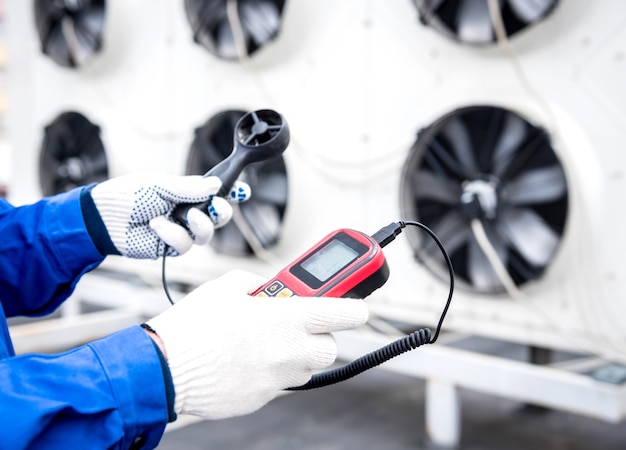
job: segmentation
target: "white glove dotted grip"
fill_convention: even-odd
[[[168,219],[175,207],[182,203],[195,203],[210,200],[217,192],[221,186],[220,179],[213,177],[189,176],[174,176],[163,174],[144,172],[111,179],[95,186],[91,191],[91,195],[112,242],[120,254],[128,257],[155,259],[163,255],[167,244],[168,254],[173,256],[186,252],[194,243],[201,245],[209,241],[213,236],[215,225],[208,215],[193,215],[191,232]],[[214,221],[222,226],[232,215],[232,210],[227,201],[219,202],[220,207]]]

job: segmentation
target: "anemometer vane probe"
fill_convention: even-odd
[[[235,125],[233,150],[229,156],[204,174],[204,177],[217,176],[222,182],[222,186],[216,195],[225,197],[241,173],[249,164],[264,161],[278,157],[285,151],[289,143],[290,135],[288,124],[280,113],[269,109],[264,109],[250,112],[241,117]],[[198,208],[207,215],[211,200],[199,203],[181,204],[174,210],[172,216],[175,221],[186,228],[188,228],[186,219],[188,211],[192,208]]]

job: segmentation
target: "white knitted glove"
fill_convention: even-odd
[[[211,240],[215,228],[225,225],[232,218],[232,208],[226,200],[220,197],[213,197],[209,211],[209,216],[194,208],[190,209],[186,218],[190,232],[170,219],[172,211],[179,203],[199,203],[209,200],[221,188],[221,182],[217,177],[179,176],[148,172],[140,172],[111,179],[96,185],[91,191],[91,196],[113,243],[121,255],[133,258],[145,258],[154,259],[163,255],[165,244],[169,246],[168,255],[176,255],[184,253],[190,249],[193,244],[202,245]],[[237,182],[228,196],[229,200],[237,202],[245,201],[250,195],[250,187],[245,183]]]
[[[350,299],[292,297],[288,298],[254,297],[248,295],[267,280],[239,269],[204,284],[148,323],[161,338],[172,376],[175,390],[175,409],[176,413],[196,415],[208,419],[219,419],[251,413],[262,407],[284,389],[305,384],[311,377],[313,370],[325,368],[334,362],[337,352],[335,341],[329,333],[362,325],[368,318],[368,307],[362,300]]]

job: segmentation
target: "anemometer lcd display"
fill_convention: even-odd
[[[349,229],[341,229],[331,233],[282,270],[271,280],[256,291],[253,295],[265,297],[318,296],[364,298],[383,285],[389,277],[389,269],[381,247],[373,238],[363,233]]]

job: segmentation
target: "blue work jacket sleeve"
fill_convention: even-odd
[[[25,315],[42,315],[52,312],[70,295],[81,276],[101,263],[104,258],[98,251],[86,229],[81,210],[80,193],[83,188],[77,188],[69,192],[46,198],[32,205],[15,207],[0,199],[0,283],[0,299],[6,316]]]
[[[14,450],[27,449],[110,449],[153,448],[158,445],[168,419],[166,395],[159,359],[151,340],[138,325],[60,355],[27,355],[9,358],[0,362],[0,447]]]

